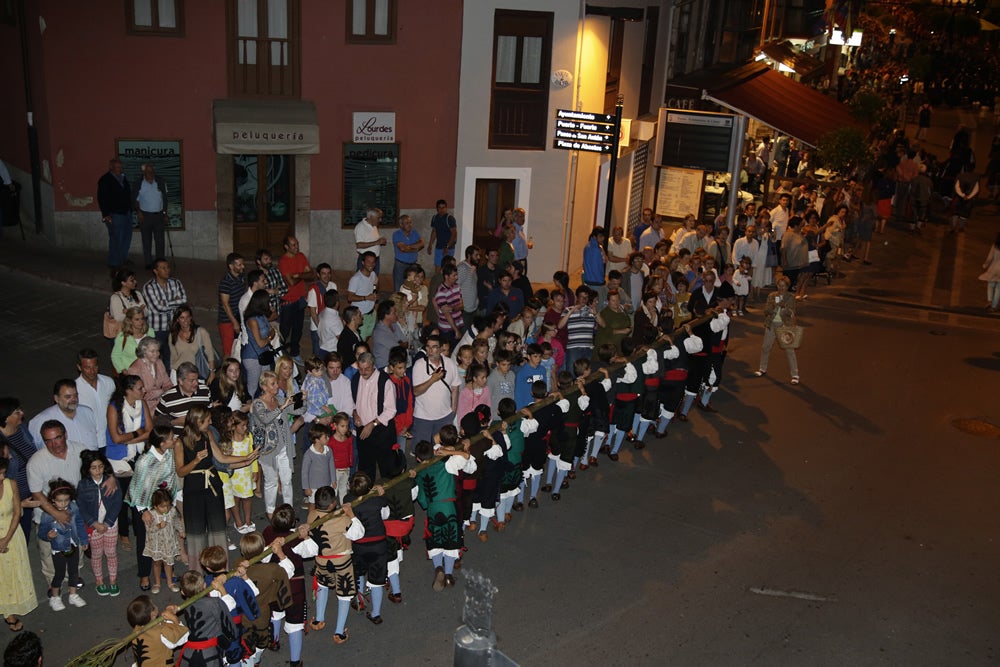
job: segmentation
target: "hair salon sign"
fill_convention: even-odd
[[[353,117],[353,143],[395,143],[396,114],[392,112],[354,112]]]

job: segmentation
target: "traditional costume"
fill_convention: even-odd
[[[313,589],[316,595],[316,616],[311,625],[315,630],[325,627],[325,614],[329,590],[333,590],[338,599],[337,634],[344,641],[347,637],[345,625],[351,599],[357,591],[352,558],[353,541],[364,536],[364,527],[357,517],[350,518],[340,513],[310,530],[310,539],[303,542],[300,554],[305,558],[315,557],[316,562]],[[318,516],[324,516],[335,510],[315,510]]]
[[[188,629],[182,625],[173,623],[164,619],[161,623],[136,637],[130,644],[135,661],[134,667],[175,667],[174,650],[185,643],[188,638]]]
[[[216,667],[226,664],[224,649],[237,640],[238,632],[230,614],[230,605],[235,604],[228,595],[224,598],[215,597],[210,594],[195,601],[183,611],[185,623],[189,630],[188,637],[177,658],[176,667]]]
[[[426,511],[424,537],[428,555],[435,568],[434,588],[439,591],[447,584],[453,583],[453,568],[463,544],[462,529],[456,502],[456,477],[460,471],[474,472],[476,464],[474,459],[452,454],[440,464],[430,466],[417,473],[415,484],[418,490],[417,501]]]

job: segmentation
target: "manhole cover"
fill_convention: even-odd
[[[952,425],[959,430],[974,435],[988,437],[996,437],[1000,436],[1000,427],[986,421],[979,419],[956,419],[952,421]]]

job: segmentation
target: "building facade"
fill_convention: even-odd
[[[459,67],[463,25],[461,0],[353,0],[330,2],[322,0],[98,0],[86,3],[40,0],[5,4],[24,8],[0,20],[0,64],[11,95],[0,108],[0,154],[20,182],[29,186],[31,155],[25,121],[30,102],[40,161],[42,213],[36,233],[62,247],[103,249],[107,242],[96,203],[96,183],[113,156],[122,158],[130,182],[140,178],[139,165],[151,161],[169,185],[170,242],[177,256],[211,259],[268,246],[276,253],[285,234],[294,233],[313,261],[328,261],[346,269],[354,264],[353,226],[370,205],[382,208],[390,225],[405,211],[426,235],[436,198],[449,198],[455,181]],[[32,218],[30,186],[23,195],[21,208]]]

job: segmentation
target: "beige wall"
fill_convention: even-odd
[[[567,269],[577,282],[582,265],[582,250],[594,225],[603,223],[603,210],[595,212],[598,195],[600,165],[610,158],[584,153],[576,156],[571,152],[551,148],[553,120],[544,151],[488,150],[493,20],[495,8],[539,11],[538,3],[528,0],[465,2],[461,69],[455,209],[460,228],[459,246],[466,246],[472,238],[475,179],[489,177],[518,179],[517,204],[527,210],[527,231],[536,246],[529,256],[529,267],[532,280],[546,282],[555,270]],[[574,82],[566,88],[549,87],[549,118],[554,119],[557,108],[603,111],[610,18],[581,15],[584,3],[573,0],[556,0],[546,3],[545,10],[554,11],[552,70],[564,69],[573,73]],[[626,23],[623,57],[623,80],[619,91],[625,96],[624,117],[636,118],[637,110],[645,23]],[[627,195],[624,186],[616,189],[616,212],[623,211]],[[662,95],[663,81],[653,83],[653,106]],[[661,9],[660,43],[665,43],[665,10]],[[616,0],[603,5],[635,6],[624,0]],[[622,223],[621,214],[615,216],[617,225]],[[628,178],[618,178],[627,185]]]

